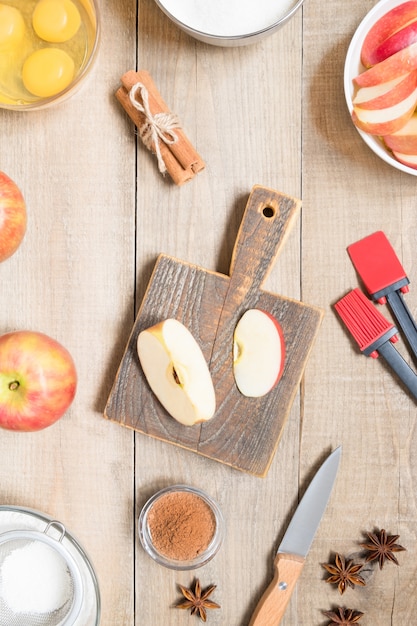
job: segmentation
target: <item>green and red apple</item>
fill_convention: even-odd
[[[240,392],[247,397],[260,397],[271,391],[281,378],[283,372],[285,360],[285,344],[282,329],[276,318],[267,312],[260,309],[248,309],[238,321],[234,332],[233,353],[233,371],[236,384]]]
[[[21,192],[17,185],[4,173],[0,171],[0,263],[14,254],[20,245],[24,237],[26,230],[27,218],[26,205]]]
[[[139,333],[137,344],[138,355],[143,371],[151,389],[167,412],[175,419],[183,425],[189,426],[209,420],[214,416],[216,407],[215,393],[209,369],[201,348],[192,334],[182,323],[175,319],[169,318]]]
[[[74,362],[68,350],[54,339],[40,332],[26,330],[6,333],[0,336],[0,427],[16,431],[35,431],[43,429],[54,423],[67,411],[75,396],[77,384],[77,375]]]

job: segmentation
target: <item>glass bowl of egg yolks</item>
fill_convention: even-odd
[[[4,3],[0,0],[0,108],[23,111],[36,110],[64,100],[75,92],[91,69],[97,53],[100,35],[100,17],[96,0],[5,0]]]

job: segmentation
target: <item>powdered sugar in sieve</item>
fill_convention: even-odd
[[[61,626],[73,624],[80,610],[83,594],[81,577],[74,561],[61,542],[66,530],[59,522],[50,522],[44,532],[28,531],[13,531],[0,534],[0,623],[9,626]],[[48,534],[49,529],[58,527],[61,537],[57,540]]]

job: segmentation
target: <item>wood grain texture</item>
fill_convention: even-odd
[[[138,431],[181,446],[245,471],[261,476],[266,474],[278,443],[321,321],[322,313],[319,309],[290,299],[263,292],[261,288],[286,239],[300,207],[300,202],[291,197],[258,185],[251,191],[233,250],[230,273],[228,277],[161,255],[157,262],[143,300],[105,411],[106,417]],[[186,428],[171,418],[150,389],[138,360],[137,339],[141,331],[168,318],[178,319],[188,328],[199,344],[208,363],[216,395],[217,410],[210,422]],[[237,322],[245,311],[252,308],[260,308],[273,315],[279,322],[283,331],[286,352],[283,376],[276,387],[260,398],[247,398],[238,391],[233,374],[233,335]]]
[[[5,431],[0,434],[0,502],[36,508],[62,520],[84,546],[96,568],[102,596],[102,626],[194,626],[196,617],[172,607],[180,598],[176,584],[191,585],[197,575],[202,585],[217,584],[213,598],[222,608],[207,615],[210,626],[247,626],[256,605],[273,576],[273,557],[298,501],[318,466],[330,450],[341,443],[343,456],[335,489],[280,626],[325,626],[324,612],[341,603],[364,612],[363,623],[381,626],[414,626],[417,609],[415,582],[417,575],[417,409],[383,364],[361,356],[334,313],[333,303],[359,282],[346,251],[348,245],[377,230],[385,230],[410,278],[409,308],[417,315],[416,178],[393,170],[370,151],[352,125],[343,95],[343,67],[348,45],[360,21],[375,4],[374,0],[307,1],[285,28],[253,46],[227,50],[202,44],[185,35],[160,11],[154,0],[101,0],[102,40],[96,68],[78,94],[66,103],[46,111],[22,115],[0,110],[1,168],[21,186],[29,208],[28,232],[18,253],[0,265],[0,332],[21,328],[45,331],[59,340],[72,352],[81,377],[76,399],[68,414],[50,430],[21,436]],[[278,259],[262,286],[262,297],[303,302],[326,312],[266,477],[261,478],[103,419],[103,412],[160,251],[168,259],[192,261],[208,281],[229,275],[230,261],[250,189],[257,183],[301,199],[302,209]],[[201,570],[177,572],[160,567],[145,554],[138,541],[136,523],[141,506],[158,488],[181,481],[203,488],[219,502],[226,521],[226,540],[216,557]],[[148,70],[206,164],[205,170],[180,189],[159,174],[154,156],[138,141],[133,125],[114,96],[124,72],[134,67]],[[400,567],[390,563],[380,572],[372,568],[366,587],[347,591],[343,597],[324,580],[323,564],[335,551],[356,555],[364,532],[376,526],[398,535],[407,551],[399,554]],[[195,332],[211,323],[208,314],[193,323]],[[198,273],[189,269],[191,286]],[[402,340],[397,346],[409,358]]]

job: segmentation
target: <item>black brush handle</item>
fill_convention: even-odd
[[[379,354],[385,359],[391,368],[397,375],[398,377],[406,386],[415,399],[417,399],[417,376],[390,341],[380,344],[377,349]]]
[[[417,360],[417,325],[404,299],[401,291],[393,291],[385,294],[386,299],[399,326],[402,330],[408,342],[409,346],[415,357]]]

